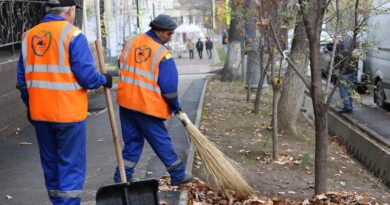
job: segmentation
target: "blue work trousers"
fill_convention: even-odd
[[[79,205],[81,202],[81,197],[86,171],[86,126],[85,121],[74,123],[60,123],[42,122],[34,121],[33,123],[35,127],[38,141],[41,162],[44,173],[45,182],[51,202],[55,205]]]
[[[127,180],[131,180],[135,165],[137,164],[141,156],[145,139],[146,139],[154,151],[166,167],[173,181],[179,181],[184,179],[185,175],[185,167],[178,157],[175,151],[172,143],[164,124],[164,120],[135,111],[120,107],[120,116],[123,139],[125,144],[122,153],[124,161]],[[115,182],[120,182],[120,175],[117,167],[114,178]]]
[[[340,90],[339,88],[340,93],[340,97],[342,101],[344,108],[342,109],[350,111],[354,110],[353,109],[353,100],[351,96],[352,95],[353,87],[353,73],[349,74],[347,74],[342,76],[342,78],[340,82]]]

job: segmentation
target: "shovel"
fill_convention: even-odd
[[[151,179],[133,182],[127,182],[122,154],[121,153],[121,146],[112,102],[111,97],[110,91],[108,88],[104,88],[104,91],[107,105],[110,122],[112,130],[116,154],[120,175],[121,183],[119,183],[102,187],[99,188],[96,195],[96,201],[97,205],[158,205],[159,201],[158,196],[158,190],[159,182],[155,179]],[[95,41],[96,46],[100,69],[102,73],[106,73],[102,47],[100,40]]]

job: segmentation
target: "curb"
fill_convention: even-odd
[[[350,153],[352,153],[355,159],[356,159],[374,175],[383,180],[384,184],[390,186],[390,150],[385,146],[389,147],[389,142],[373,130],[363,125],[356,120],[349,116],[344,114],[337,114],[334,109],[335,108],[330,107],[328,113],[328,135],[336,135],[340,137],[342,142]],[[313,115],[311,100],[310,96],[306,95],[303,104],[305,111],[303,114],[308,121],[313,124]]]
[[[196,119],[194,123],[195,126],[199,127],[201,118],[201,116],[203,109],[204,100],[205,94],[209,79],[207,78],[206,78],[202,91],[196,115]],[[194,146],[193,143],[190,143],[190,147],[189,148],[187,157],[186,161],[186,165],[185,172],[188,174],[192,175],[193,161],[194,161],[195,151],[196,151]],[[178,205],[187,205],[189,200],[188,193],[187,191],[181,191],[179,200]]]

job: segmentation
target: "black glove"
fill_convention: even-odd
[[[101,73],[105,76],[106,80],[106,85],[105,83],[104,87],[111,88],[112,88],[112,76],[110,74],[106,73]]]
[[[176,115],[180,114],[181,110],[182,112],[181,108],[179,108],[173,113]]]

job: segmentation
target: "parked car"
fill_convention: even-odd
[[[386,103],[390,103],[390,48],[382,47],[378,47],[377,49],[373,49],[367,52],[365,63],[365,68],[375,86],[374,89],[374,101],[378,106],[383,108]]]
[[[388,26],[390,21],[390,12],[380,13],[381,14],[374,15],[369,18],[368,23],[370,29],[367,34],[367,42],[373,45],[368,51],[364,62],[365,72],[369,75],[372,82],[375,85],[374,90],[374,101],[378,106],[383,108],[386,103],[390,103],[390,37],[389,39],[390,31],[390,27]],[[390,8],[390,5],[384,5],[389,8]]]

